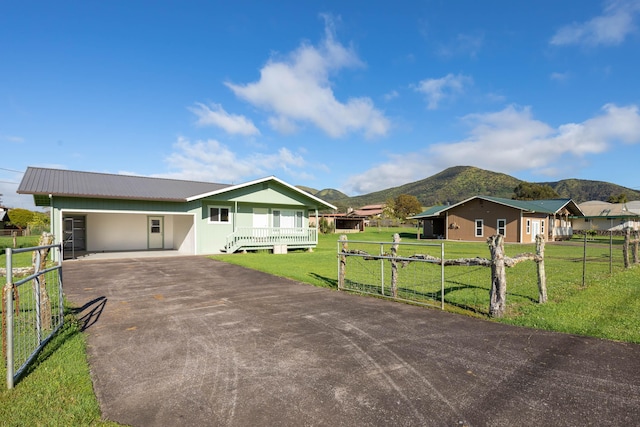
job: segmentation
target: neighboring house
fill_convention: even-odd
[[[365,231],[365,225],[366,217],[357,215],[353,212],[345,213],[320,214],[320,219],[326,219],[329,224],[333,224],[335,233],[356,233]],[[309,216],[310,226],[316,225],[316,217],[312,214]]]
[[[383,212],[386,205],[384,204],[374,204],[372,205],[367,205],[352,211],[355,215],[366,217],[369,219],[376,219],[381,217]]]
[[[0,206],[0,229],[4,229],[9,221],[8,213],[8,209],[5,208]]]
[[[620,231],[626,228],[630,228],[634,230],[640,230],[640,202],[617,203],[615,204],[603,201],[589,201],[578,205],[585,216],[572,219],[572,226],[574,230],[579,231],[585,230],[592,231]]]
[[[269,177],[235,185],[63,170],[28,167],[17,191],[21,194],[32,194],[36,205],[50,207],[51,229],[57,243],[64,242],[64,251],[86,251],[90,252],[173,249],[183,254],[211,254],[241,250],[271,249],[280,252],[290,248],[312,248],[317,245],[318,228],[309,228],[309,213],[317,215],[319,209],[336,209],[334,206],[275,177]]]
[[[518,243],[534,243],[536,234],[543,234],[548,241],[571,238],[572,233],[570,217],[583,215],[579,208],[571,199],[560,199],[524,201],[485,196],[476,196],[450,206],[436,206],[410,218],[423,221],[423,233],[422,237],[469,241],[484,241],[492,235],[499,234],[504,235],[505,242]]]

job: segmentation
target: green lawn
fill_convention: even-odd
[[[7,390],[5,385],[6,371],[4,363],[0,369],[3,385],[0,389],[0,425],[15,426],[33,426],[44,425],[67,426],[114,426],[118,424],[101,421],[100,409],[95,396],[87,362],[85,337],[80,331],[74,317],[69,314],[65,320],[66,324],[61,330],[45,347],[12,390]]]
[[[547,243],[545,250],[545,264],[549,302],[545,304],[538,304],[537,271],[535,262],[523,262],[507,270],[507,315],[496,321],[511,324],[631,342],[640,343],[640,287],[640,265],[624,270],[622,255],[622,238],[613,240],[612,265],[609,256],[609,237],[587,242],[586,255],[583,251],[583,242],[579,237],[570,242]],[[337,289],[337,234],[320,235],[318,247],[312,252],[294,251],[284,255],[273,255],[267,251],[242,254],[217,255],[212,258],[319,286]],[[446,310],[474,316],[487,317],[489,307],[490,267],[445,267],[445,306]],[[371,253],[379,253],[379,245],[353,242],[357,241],[390,242],[394,233],[399,233],[403,242],[417,242],[415,229],[370,229],[363,233],[348,235],[350,249],[361,249]],[[452,242],[445,241],[445,258],[450,259],[477,257],[490,258],[487,243]],[[525,252],[535,252],[535,244],[506,244],[505,251],[509,257]],[[408,246],[400,248],[404,256],[422,251],[438,257],[440,248],[420,248]],[[584,273],[585,283],[583,287],[583,256],[587,261]],[[422,241],[439,244],[444,241]]]

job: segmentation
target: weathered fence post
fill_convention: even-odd
[[[623,249],[624,269],[629,268],[629,256],[630,234],[630,228],[625,228],[624,231],[624,240]]]
[[[343,291],[344,285],[346,270],[346,255],[340,255],[339,260],[338,283],[338,289]],[[340,252],[345,253],[348,249],[347,235],[340,235],[339,241],[341,244],[340,248],[341,248]]]
[[[39,292],[39,296],[37,299],[39,302],[40,323],[41,327],[46,330],[51,329],[51,304],[46,287],[46,275],[42,274],[35,278],[33,282],[33,288],[35,292]],[[35,273],[46,269],[46,264],[50,248],[33,251],[32,260]],[[45,246],[53,244],[53,235],[45,232],[41,237],[38,246]]]
[[[536,256],[535,260],[537,265],[538,280],[539,296],[539,303],[546,303],[547,301],[546,275],[545,270],[544,260],[545,242],[544,236],[541,233],[536,236]]]
[[[632,243],[633,243],[632,250],[632,255],[633,263],[637,265],[640,261],[639,262],[638,252],[640,241],[640,233],[639,231],[635,231],[633,232],[634,236]]]
[[[397,287],[398,277],[398,270],[396,258],[397,256],[397,252],[400,240],[400,237],[398,233],[393,234],[393,243],[391,247],[391,292],[393,297],[396,298],[398,297],[398,291]]]
[[[503,238],[503,236],[499,234],[489,237],[488,242],[491,255],[491,265],[492,281],[491,285],[489,315],[492,317],[503,317],[506,307],[506,279]]]

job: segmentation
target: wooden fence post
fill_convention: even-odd
[[[634,231],[633,234],[634,234],[632,250],[632,256],[633,262],[634,264],[638,264],[640,262],[639,259],[638,251],[640,242],[640,232],[638,231]]]
[[[491,254],[491,271],[492,275],[491,282],[489,315],[492,317],[503,317],[506,307],[506,277],[504,253],[504,237],[499,234],[489,237],[488,241]]]
[[[39,292],[40,324],[42,328],[46,330],[51,329],[51,303],[46,286],[46,276],[43,274],[33,281],[33,289],[36,290],[36,285],[35,281],[39,279]],[[34,273],[36,272],[45,270],[48,256],[50,249],[48,248],[32,252],[32,262],[34,269]],[[53,235],[45,232],[41,237],[38,246],[45,246],[53,244]],[[37,251],[40,254],[39,265],[36,265],[37,257]]]
[[[545,241],[544,237],[541,233],[536,236],[536,256],[535,260],[537,265],[538,285],[539,291],[539,303],[547,303],[547,296],[546,277],[544,261]]]
[[[623,249],[624,269],[629,268],[629,256],[630,234],[630,228],[625,228],[624,231],[624,240]]]
[[[340,255],[339,261],[338,284],[338,289],[343,291],[344,285],[346,270],[346,255]],[[339,241],[341,244],[341,253],[345,253],[348,249],[347,235],[340,235]]]
[[[398,276],[398,269],[397,262],[395,258],[397,257],[397,252],[400,240],[400,237],[398,233],[393,234],[393,243],[391,247],[391,292],[393,297],[396,298],[398,297],[398,290],[397,286]]]

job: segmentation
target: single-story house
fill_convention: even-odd
[[[9,222],[8,209],[4,208],[5,207],[0,206],[0,229],[4,229],[5,228],[7,223]]]
[[[357,209],[353,210],[353,212],[355,215],[367,217],[369,219],[376,219],[381,217],[387,204],[374,204],[370,205],[363,206]]]
[[[56,243],[64,243],[64,250],[92,252],[146,250],[176,250],[182,254],[212,254],[242,250],[272,249],[282,253],[288,248],[312,248],[317,245],[318,233],[317,227],[309,227],[310,212],[317,216],[318,210],[336,209],[334,206],[273,176],[235,185],[135,176],[29,167],[16,191],[20,194],[32,194],[36,205],[50,207],[51,227]]]
[[[334,226],[335,233],[356,233],[365,231],[365,222],[368,217],[357,215],[352,211],[348,213],[324,213],[320,214],[320,220],[325,219],[329,224]],[[310,225],[316,225],[316,218],[312,213],[309,219],[310,219]]]
[[[575,231],[620,231],[626,228],[630,228],[634,230],[640,230],[640,202],[616,203],[611,203],[603,201],[590,201],[578,204],[583,213],[583,217],[572,218],[572,226]]]
[[[550,241],[570,238],[572,234],[570,218],[583,215],[580,209],[571,199],[558,199],[525,201],[486,196],[475,196],[456,204],[445,206],[436,206],[410,218],[420,220],[423,224],[422,237],[469,241],[484,241],[492,235],[503,234],[505,242],[518,243],[534,243],[536,234],[542,234]]]

